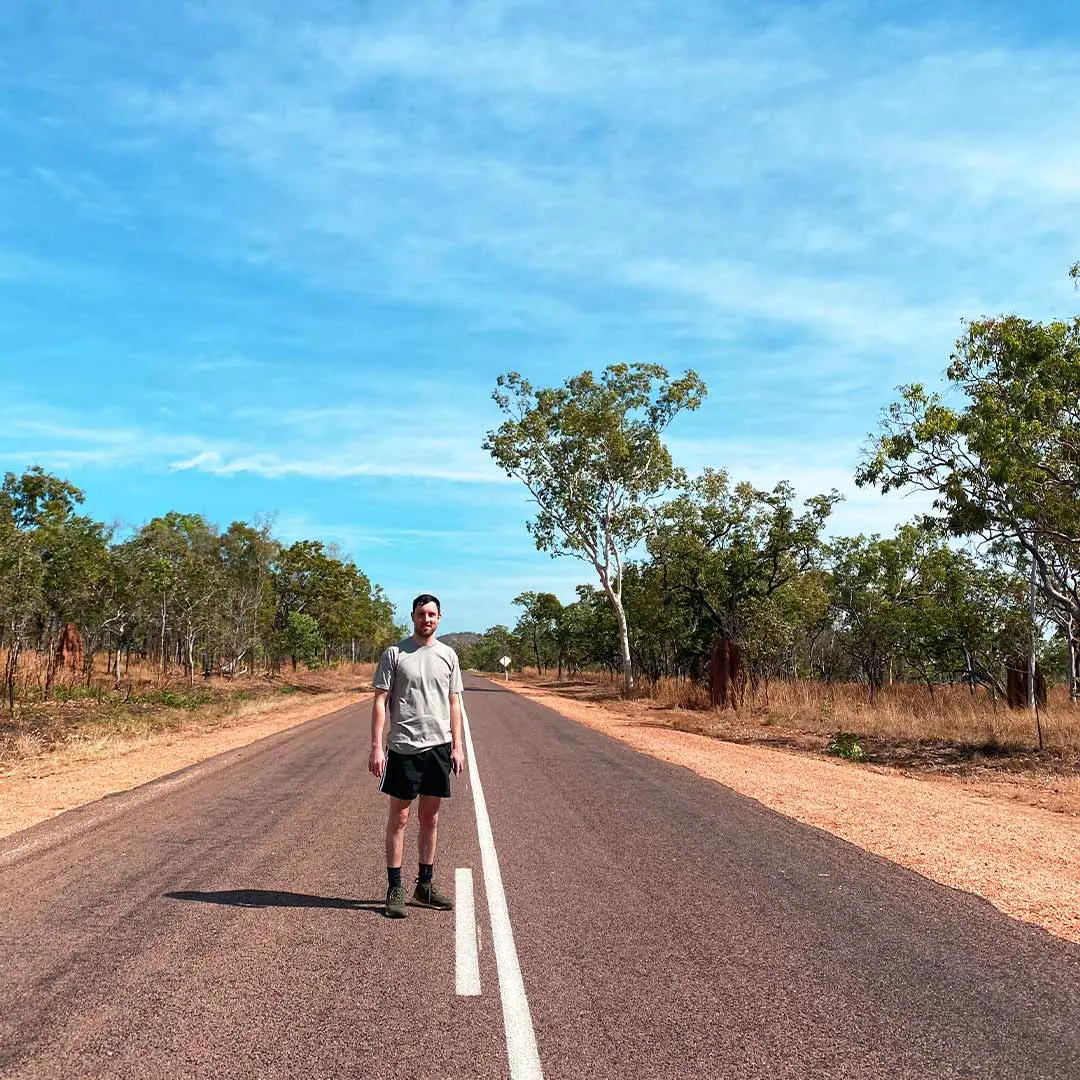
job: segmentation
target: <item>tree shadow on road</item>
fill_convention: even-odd
[[[164,894],[167,898],[181,900],[251,908],[282,907],[311,908],[329,908],[353,910],[368,910],[383,913],[385,908],[385,899],[359,899],[330,897],[273,890],[251,889],[213,891],[175,891]]]

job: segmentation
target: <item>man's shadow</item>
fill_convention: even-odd
[[[359,899],[330,897],[274,890],[250,889],[203,891],[190,890],[169,892],[163,895],[171,899],[252,908],[282,907],[309,908],[324,908],[369,911],[385,914],[385,899]]]

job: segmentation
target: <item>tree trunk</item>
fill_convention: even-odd
[[[162,674],[166,674],[167,666],[166,633],[166,606],[164,597],[162,603],[160,641],[161,651],[161,668]]]
[[[1030,655],[1028,662],[1028,707],[1035,715],[1038,724],[1036,692],[1036,663],[1037,631],[1035,624],[1036,614],[1036,603],[1037,569],[1035,559],[1032,557],[1031,566],[1029,592],[1029,614],[1032,626],[1032,636],[1029,649]],[[1041,748],[1041,729],[1040,731],[1040,750]]]
[[[1076,704],[1080,696],[1080,637],[1077,633],[1076,620],[1070,616],[1067,626],[1067,635],[1069,654],[1069,696],[1071,704]]]
[[[624,691],[627,697],[632,695],[634,688],[634,681],[628,634],[628,626],[624,610],[621,601],[618,597],[614,597],[613,602],[618,625],[624,685]]]
[[[14,716],[15,686],[21,642],[20,636],[13,630],[10,642],[5,671],[5,692],[8,702],[9,713]]]
[[[122,650],[123,623],[117,633],[117,639],[113,671],[115,688],[119,690],[121,678],[121,662]]]

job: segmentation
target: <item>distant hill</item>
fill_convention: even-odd
[[[481,634],[473,632],[460,632],[441,635],[437,635],[439,640],[452,648],[456,651],[465,648],[474,644],[482,638]]]

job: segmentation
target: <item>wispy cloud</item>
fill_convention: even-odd
[[[626,282],[705,305],[719,337],[744,340],[755,326],[779,324],[798,328],[819,344],[844,343],[847,352],[924,347],[927,343],[948,344],[960,329],[955,304],[929,306],[904,300],[883,283],[820,275],[815,277],[794,273],[778,276],[751,263],[717,262],[696,265],[656,261],[627,265],[624,270]]]
[[[171,462],[169,467],[175,471],[196,470],[222,476],[247,473],[271,479],[290,477],[325,480],[344,479],[356,477],[403,477],[436,479],[464,483],[503,483],[507,479],[489,464],[455,464],[452,459],[459,453],[459,446],[425,447],[432,460],[416,455],[403,458],[391,451],[382,456],[378,449],[360,447],[319,457],[286,458],[270,452],[225,457],[217,451],[203,451],[189,459]]]
[[[562,303],[564,319],[579,315],[582,282],[655,289],[662,309],[674,290],[691,306],[714,307],[717,246],[738,254],[729,265],[749,268],[755,288],[732,298],[752,318],[751,295],[774,295],[790,302],[795,320],[807,319],[822,291],[830,294],[818,324],[838,339],[852,326],[888,326],[866,344],[893,344],[927,306],[948,320],[993,290],[968,279],[961,293],[932,288],[949,250],[985,247],[986,217],[1044,221],[1077,204],[1076,149],[1058,102],[1074,97],[1080,80],[1065,48],[979,49],[965,36],[931,24],[905,32],[850,22],[848,9],[786,10],[762,30],[725,20],[723,39],[696,39],[676,19],[659,38],[647,22],[612,38],[565,38],[558,30],[511,32],[501,25],[482,35],[442,22],[433,8],[378,27],[309,22],[295,26],[288,55],[231,52],[194,87],[133,95],[143,122],[199,133],[228,161],[261,178],[266,204],[289,207],[279,219],[240,222],[270,254],[320,278],[327,251],[351,252],[333,265],[339,280],[353,288],[402,297],[426,286],[426,301],[481,313],[520,306],[542,321],[559,315],[542,304]],[[876,254],[882,241],[934,253],[905,283]],[[863,287],[842,309],[832,287],[857,269]],[[861,264],[836,267],[818,261],[862,251]]]
[[[18,467],[36,463],[50,468],[139,466],[180,472],[198,472],[222,477],[246,475],[275,480],[294,478],[328,481],[365,477],[432,479],[464,484],[507,486],[510,482],[479,446],[480,438],[471,426],[454,423],[453,417],[428,414],[404,407],[382,410],[363,403],[323,409],[239,410],[239,416],[227,412],[215,419],[215,426],[226,432],[183,430],[184,416],[171,413],[162,418],[173,430],[139,426],[91,425],[54,407],[23,404],[0,410],[0,458]]]
[[[37,464],[53,469],[78,467],[117,468],[138,464],[159,463],[171,456],[198,451],[204,443],[198,436],[181,432],[171,433],[140,426],[117,426],[107,423],[95,426],[86,423],[80,418],[52,407],[23,402],[0,407],[0,458],[15,469]]]

